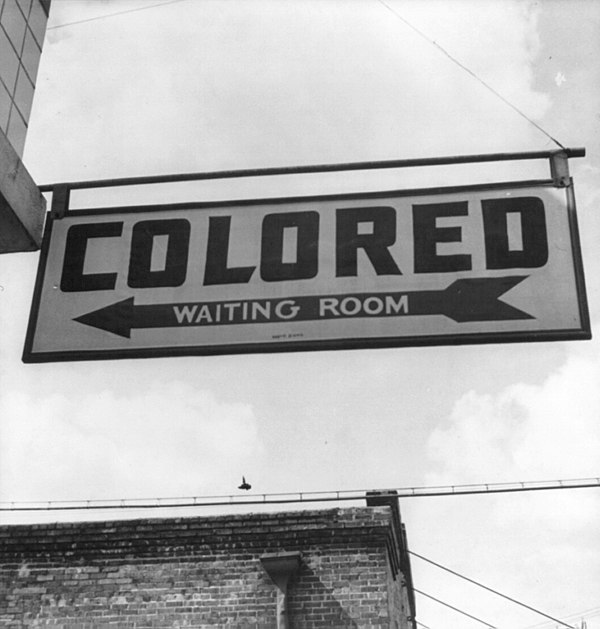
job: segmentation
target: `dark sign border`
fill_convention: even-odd
[[[66,361],[188,356],[199,356],[289,352],[438,346],[501,343],[588,340],[592,338],[576,210],[573,183],[571,179],[570,185],[564,188],[566,194],[569,230],[581,327],[570,329],[516,332],[471,333],[434,336],[430,335],[403,337],[335,339],[273,343],[251,343],[203,346],[119,349],[115,350],[72,350],[56,352],[33,352],[33,343],[37,322],[52,230],[54,219],[48,212],[43,238],[29,320],[22,359],[24,363],[40,363]],[[553,181],[547,179],[474,185],[341,194],[286,197],[136,206],[127,206],[91,209],[71,210],[67,215],[102,216],[118,213],[133,213],[170,210],[196,209],[200,210],[236,206],[249,206],[265,204],[280,204],[307,201],[362,199],[373,199],[391,196],[399,197],[431,195],[494,190],[507,188],[546,187],[558,188]]]

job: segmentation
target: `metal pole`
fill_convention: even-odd
[[[366,170],[474,163],[501,161],[547,159],[559,153],[571,157],[585,157],[585,148],[578,147],[554,151],[538,151],[507,153],[475,154],[468,155],[374,161],[329,164],[307,165],[214,171],[204,172],[94,180],[55,184],[46,184],[39,186],[40,191],[47,192],[54,190],[58,185],[65,186],[71,190],[162,183],[252,177]]]

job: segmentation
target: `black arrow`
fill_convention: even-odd
[[[460,279],[453,283],[443,291],[427,291],[415,292],[411,300],[411,314],[443,314],[457,322],[466,322],[533,319],[534,317],[497,299],[528,276],[510,276],[508,277]]]
[[[535,317],[497,299],[528,276],[510,276],[508,277],[459,279],[443,290],[307,296],[272,299],[214,302],[193,302],[144,305],[136,305],[131,297],[75,318],[79,322],[130,339],[131,329],[226,325],[249,323],[279,323],[339,318],[444,315],[458,323],[482,321],[525,320]],[[331,308],[323,310],[320,303],[322,299],[336,300],[340,303],[348,299],[354,300],[353,305],[379,299],[383,303],[388,299],[398,301],[405,298],[406,307],[376,312],[367,310],[354,311],[350,314]],[[275,307],[283,302],[287,302],[288,310],[283,314],[290,314],[289,306],[293,303],[298,309],[293,317],[277,316]],[[260,305],[260,310],[252,310],[254,305]],[[188,315],[181,314],[184,309]]]
[[[104,330],[126,338],[130,338],[132,328],[154,328],[173,327],[179,325],[173,313],[173,307],[180,304],[134,305],[134,296],[83,315],[74,319],[74,320],[89,326]]]

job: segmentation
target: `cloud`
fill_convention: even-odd
[[[174,382],[149,382],[146,392],[119,396],[107,390],[96,393],[83,393],[76,389],[36,399],[31,395],[19,391],[6,393],[0,401],[2,457],[0,464],[0,495],[3,500],[66,500],[104,498],[187,496],[222,493],[227,486],[234,492],[242,473],[251,476],[260,471],[262,449],[253,408],[245,403],[221,403],[210,393],[190,385]]]
[[[454,482],[472,482],[484,478],[489,481],[525,480],[593,476],[597,471],[597,455],[600,450],[600,426],[597,419],[600,414],[600,391],[597,384],[600,380],[600,359],[589,356],[575,355],[540,385],[513,384],[495,396],[472,391],[458,399],[448,420],[434,430],[429,441],[429,454],[441,470],[436,476],[451,477]]]
[[[422,554],[556,617],[565,618],[577,611],[588,608],[600,576],[600,558],[597,546],[597,524],[600,517],[600,497],[597,489],[571,489],[525,493],[440,498],[424,500],[407,509],[411,547]],[[456,401],[451,412],[431,434],[426,450],[434,469],[427,475],[427,484],[442,485],[597,477],[600,448],[600,390],[600,359],[594,343],[574,351],[565,363],[538,385],[515,383],[494,394],[469,391]],[[470,586],[428,569],[415,560],[415,579],[428,591],[444,592],[443,598],[487,620],[503,618],[504,626],[531,626],[536,617],[498,599],[484,602]],[[440,612],[425,602],[420,609],[431,623]],[[575,581],[582,586],[570,591],[569,600],[560,595]],[[438,621],[445,627],[463,626],[442,621]],[[470,550],[464,553],[466,539]]]

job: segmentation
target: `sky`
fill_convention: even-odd
[[[37,184],[215,170],[555,149],[554,137],[566,147],[586,147],[586,158],[571,159],[592,328],[600,310],[600,218],[597,207],[600,196],[600,4],[592,0],[344,0],[180,0],[164,3],[136,0],[53,0],[24,155],[24,163]],[[21,358],[39,253],[21,253],[0,257],[0,501],[57,501],[236,494],[243,474],[258,493],[535,481],[598,477],[600,453],[600,349],[598,340],[99,361],[23,364]],[[494,495],[403,499],[400,504],[410,549],[561,620],[600,629],[600,494],[596,488]],[[75,207],[343,192],[548,177],[548,163],[515,162],[480,166],[259,179],[78,193],[72,197]],[[412,558],[414,586],[502,629],[553,629],[557,624]],[[429,629],[465,629],[482,625],[417,595],[417,620]],[[440,47],[532,120],[528,121],[450,59]],[[56,514],[19,515],[2,512],[1,522],[57,519]]]

